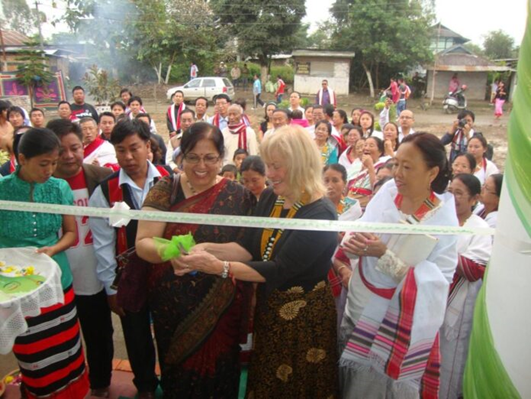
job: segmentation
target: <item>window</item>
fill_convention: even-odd
[[[202,79],[195,79],[185,85],[185,88],[198,88],[200,86],[201,80]]]
[[[204,79],[203,82],[202,87],[216,87],[216,83],[214,79]]]
[[[228,87],[232,87],[232,85],[228,79],[224,78],[222,79],[225,86]]]

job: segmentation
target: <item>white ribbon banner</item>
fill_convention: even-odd
[[[262,217],[186,213],[136,210],[128,210],[119,205],[112,208],[79,207],[64,205],[47,204],[12,201],[0,201],[0,210],[57,214],[106,218],[122,222],[116,226],[125,225],[131,220],[137,220],[172,223],[178,223],[256,228],[317,231],[332,231],[336,232],[349,231],[391,234],[421,234],[444,235],[494,235],[495,230],[491,228],[475,228],[440,226],[418,225],[387,223],[371,223],[355,221],[336,221],[305,219],[293,219]]]

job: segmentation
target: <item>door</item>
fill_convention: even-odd
[[[216,83],[215,79],[208,78],[204,78],[206,79],[203,79],[202,87],[204,88],[205,97],[209,100],[213,100],[213,97],[221,93],[220,89],[216,87]]]
[[[201,87],[201,80],[203,79],[193,79],[193,80],[189,82],[183,87],[184,97],[186,101],[193,100],[194,100],[199,97],[204,95],[204,91]]]

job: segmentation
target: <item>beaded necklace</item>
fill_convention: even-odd
[[[261,245],[262,261],[268,261],[271,257],[272,253],[275,246],[281,236],[283,232],[283,229],[264,229],[261,239]],[[274,206],[271,212],[270,217],[276,218],[280,217],[282,212],[285,201],[284,197],[279,196],[276,201]],[[305,201],[301,199],[301,200],[297,202],[291,207],[286,216],[287,219],[294,217],[297,212],[305,203]]]

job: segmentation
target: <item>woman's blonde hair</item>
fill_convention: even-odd
[[[282,159],[288,172],[288,183],[293,193],[295,200],[299,200],[304,193],[314,198],[324,195],[325,189],[322,179],[322,171],[323,167],[320,154],[317,147],[307,131],[301,127],[297,126],[284,126],[265,138],[260,147],[260,153],[266,164],[271,162],[273,154]]]

